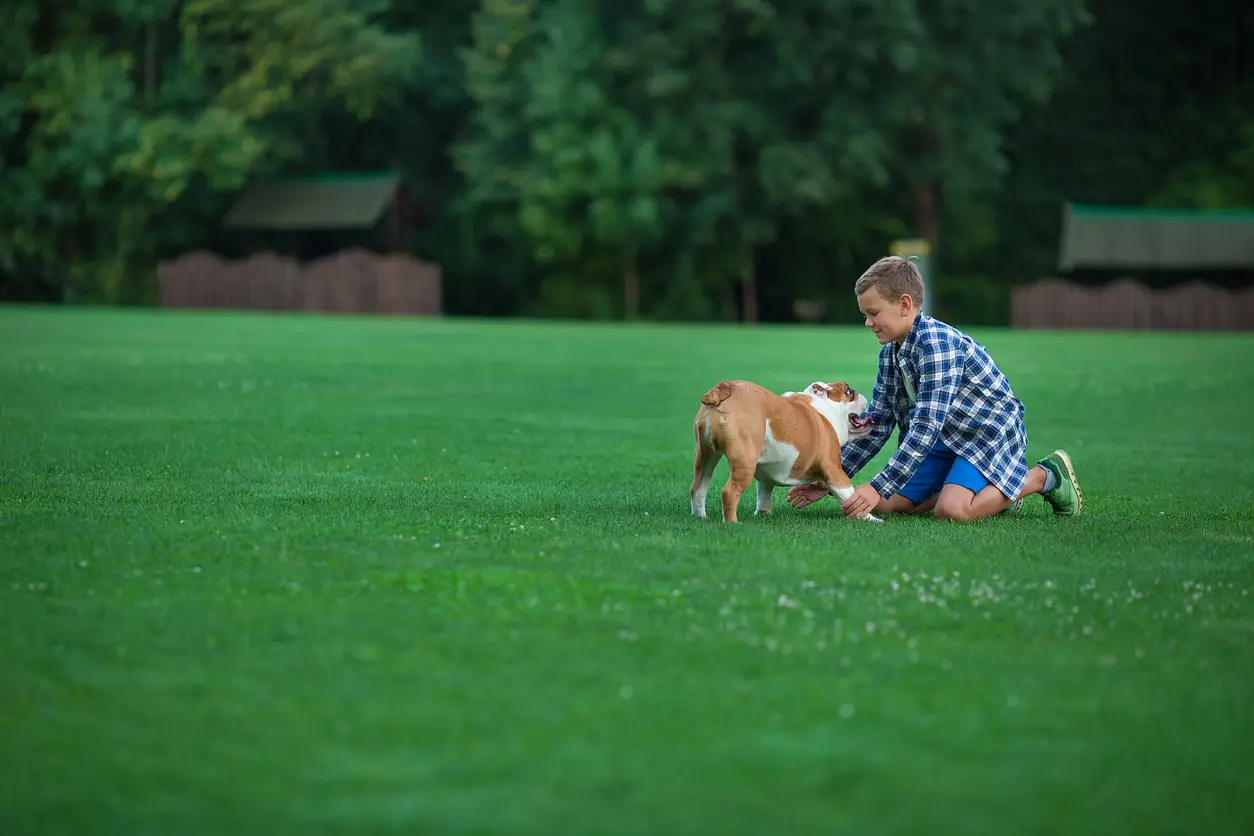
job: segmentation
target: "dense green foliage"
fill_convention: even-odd
[[[1220,207],[1254,203],[1254,89],[1243,50],[1254,34],[1254,7],[1117,0],[792,0],[645,0],[620,5],[571,0],[238,0],[75,0],[52,7],[33,0],[7,3],[0,38],[0,201],[0,298],[151,301],[156,261],[193,247],[231,249],[218,221],[248,178],[275,173],[394,170],[409,178],[421,207],[417,253],[442,264],[452,313],[788,319],[795,298],[819,300],[836,320],[853,314],[848,282],[897,237],[920,236],[933,243],[938,274],[958,281],[937,300],[983,319],[975,299],[1004,299],[1005,286],[1052,270],[1061,201]]]

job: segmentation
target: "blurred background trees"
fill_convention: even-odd
[[[616,4],[570,0],[70,0],[56,5],[14,0],[0,14],[0,216],[0,295],[3,299],[140,304],[154,300],[156,262],[192,248],[229,251],[234,244],[221,219],[247,183],[272,175],[391,171],[403,176],[419,209],[413,252],[442,266],[449,314],[791,321],[799,299],[828,321],[857,321],[851,282],[897,238],[916,237],[931,242],[939,314],[961,309],[964,322],[1004,322],[1010,287],[1054,271],[1062,202],[1213,208],[1254,207],[1254,10],[1213,1],[1103,0],[641,0]],[[308,240],[275,235],[267,245],[303,258]]]

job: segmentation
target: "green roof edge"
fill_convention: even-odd
[[[1121,206],[1084,204],[1069,202],[1068,206],[1072,214],[1079,217],[1119,219],[1153,218],[1189,221],[1241,220],[1254,222],[1254,208],[1207,209]]]

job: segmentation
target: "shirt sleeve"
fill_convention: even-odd
[[[938,440],[961,381],[964,359],[961,347],[944,333],[936,332],[920,333],[920,377],[916,394],[916,404],[908,429],[897,450],[883,468],[869,483],[883,497],[887,498],[897,493],[913,475],[927,454]]]
[[[841,462],[842,468],[848,476],[852,477],[873,458],[877,455],[891,435],[897,422],[889,405],[885,374],[891,371],[891,363],[881,362],[873,389],[872,398],[864,414],[873,420],[869,434],[859,439],[853,440],[841,447]]]

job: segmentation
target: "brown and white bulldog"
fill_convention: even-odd
[[[755,514],[771,514],[774,488],[823,481],[843,501],[853,494],[853,485],[841,466],[841,444],[869,434],[871,421],[860,417],[867,406],[866,398],[843,382],[814,382],[803,392],[787,392],[780,396],[757,384],[743,380],[721,382],[705,394],[692,426],[695,440],[694,479],[691,488],[691,513],[699,518],[706,518],[706,497],[713,472],[724,455],[729,459],[730,475],[722,490],[723,521],[737,522],[737,503],[751,480],[756,482],[757,500]],[[882,521],[868,513],[863,519]]]

